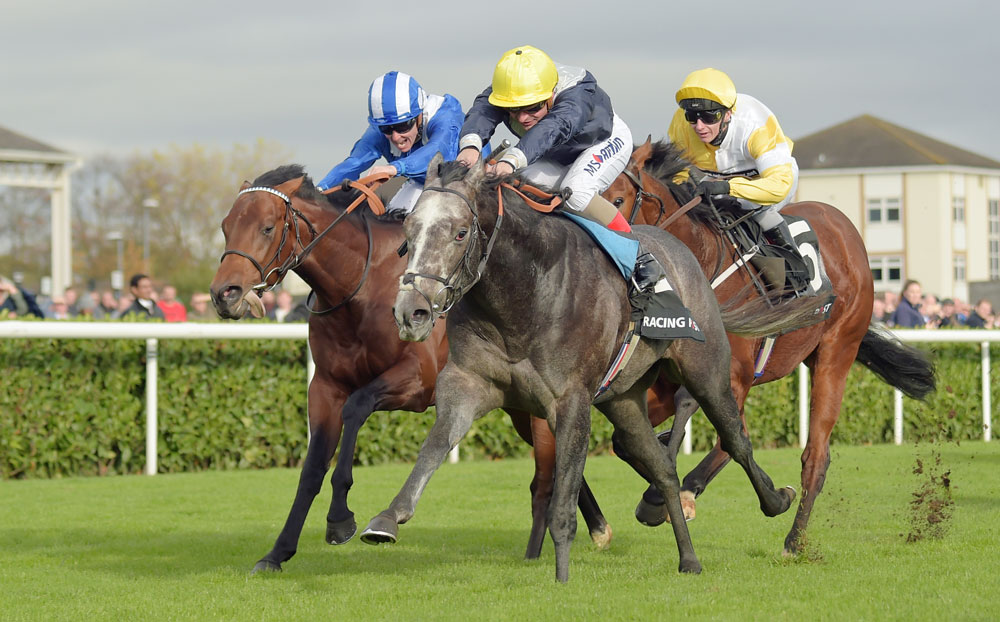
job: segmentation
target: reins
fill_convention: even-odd
[[[280,198],[285,204],[285,217],[281,240],[273,257],[263,266],[249,254],[236,249],[226,249],[222,255],[220,262],[228,255],[233,254],[243,257],[251,262],[261,275],[261,281],[250,289],[257,291],[271,291],[280,283],[288,272],[300,266],[318,243],[324,237],[344,218],[366,199],[369,203],[369,208],[377,215],[385,214],[385,208],[380,198],[375,194],[375,190],[390,177],[384,173],[365,177],[355,182],[346,180],[341,184],[323,192],[324,195],[343,190],[355,189],[361,193],[332,223],[319,233],[303,213],[292,206],[291,197],[269,186],[253,186],[240,191],[236,197],[252,192],[265,192]],[[368,243],[366,262],[360,279],[353,291],[338,303],[326,309],[316,311],[312,307],[310,301],[314,296],[312,290],[307,298],[306,307],[312,315],[326,315],[342,307],[358,293],[366,281],[370,269],[373,250],[373,238],[370,226],[366,218],[362,217]],[[295,245],[286,260],[280,265],[268,270],[279,259],[286,241],[288,231],[290,227],[289,220],[293,223],[295,230]],[[307,245],[303,245],[299,228],[299,218],[305,223],[313,237]],[[276,276],[275,283],[269,286],[267,282],[272,275]],[[303,249],[298,253],[294,252],[296,247]]]

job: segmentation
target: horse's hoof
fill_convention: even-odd
[[[363,542],[374,545],[385,543],[389,543],[393,544],[397,542],[398,525],[395,520],[387,516],[383,513],[372,519],[360,537]]]
[[[636,507],[635,514],[637,521],[644,525],[651,527],[657,527],[665,521],[666,513],[666,507],[664,504],[658,505],[654,505],[647,502],[642,498]]]
[[[702,570],[702,567],[700,563],[697,559],[691,560],[684,560],[682,559],[679,565],[679,572],[689,574],[700,574]]]
[[[611,526],[609,524],[605,524],[603,531],[596,530],[590,531],[590,537],[599,550],[607,550],[610,546],[613,534]]]
[[[270,573],[281,572],[282,570],[280,563],[276,563],[266,559],[262,559],[256,563],[250,574],[252,576],[261,573]]]
[[[326,533],[326,543],[333,545],[345,544],[354,537],[357,531],[357,526],[353,516],[345,520],[333,522],[328,521]]]
[[[680,494],[680,499],[686,521],[692,521],[696,516],[696,508],[695,493],[691,491],[684,491],[682,490]],[[669,523],[669,518],[667,518],[667,519]]]
[[[782,489],[788,498],[789,506],[793,503],[797,495],[795,488],[787,486]]]

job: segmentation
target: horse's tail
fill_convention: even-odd
[[[720,305],[722,319],[726,332],[744,337],[765,336],[791,332],[800,328],[816,324],[820,320],[818,306],[818,297],[805,297],[788,300],[776,305],[769,305],[766,300],[759,296],[745,302],[739,295]]]
[[[913,398],[922,399],[936,389],[935,366],[924,352],[902,343],[883,328],[871,325],[862,341],[856,359],[887,383]]]

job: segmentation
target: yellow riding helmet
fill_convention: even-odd
[[[713,68],[707,68],[692,72],[687,76],[676,94],[676,100],[679,105],[684,100],[700,99],[705,100],[710,100],[719,104],[726,109],[731,109],[736,102],[737,95],[735,85],[728,75],[723,72]]]
[[[532,46],[520,46],[506,52],[497,64],[493,74],[492,92],[488,99],[491,104],[501,107],[518,107],[525,106],[549,99],[552,95],[558,79],[558,74],[555,64],[546,53]]]

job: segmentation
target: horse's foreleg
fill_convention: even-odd
[[[308,399],[309,403],[311,438],[303,464],[295,497],[287,519],[271,551],[256,563],[253,573],[264,570],[281,571],[281,565],[295,554],[304,523],[313,501],[321,489],[323,480],[341,434],[341,408],[347,398],[344,392],[317,376],[310,385]]]
[[[820,349],[813,368],[811,387],[810,419],[808,440],[801,457],[802,465],[801,479],[802,495],[792,526],[786,537],[783,551],[785,555],[794,555],[799,551],[801,538],[807,526],[814,503],[823,487],[830,460],[829,441],[832,429],[839,416],[847,376],[854,358],[841,344],[835,349],[832,357],[827,354],[829,349]]]
[[[353,484],[353,462],[359,430],[372,413],[379,408],[380,398],[384,397],[387,382],[383,376],[353,392],[345,402],[343,408],[343,432],[336,464],[331,479],[333,493],[330,507],[327,517],[326,542],[330,544],[344,544],[355,535],[357,528],[353,513],[349,508],[347,500],[349,491]]]
[[[414,467],[401,489],[388,508],[373,518],[361,536],[362,541],[370,544],[393,543],[397,540],[398,525],[406,522],[413,516],[417,502],[432,475],[443,462],[449,452],[467,433],[474,420],[493,409],[501,406],[499,393],[479,376],[468,374],[449,362],[438,377],[436,419],[421,448]]]
[[[568,395],[553,414],[558,424],[555,429],[556,445],[556,467],[553,494],[549,509],[549,529],[554,543],[556,562],[556,580],[562,582],[568,581],[570,548],[576,532],[576,508],[579,498],[590,433],[590,401],[588,392],[584,391],[576,395]]]

